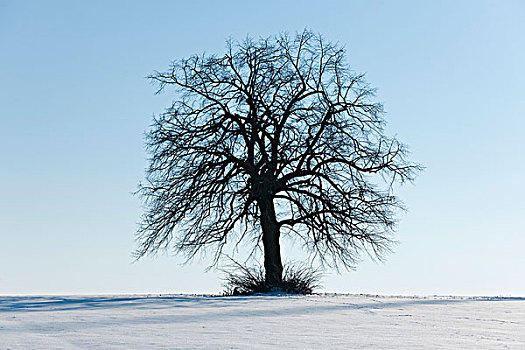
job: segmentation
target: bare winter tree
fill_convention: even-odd
[[[284,234],[302,241],[312,257],[327,265],[353,267],[361,251],[379,258],[390,246],[396,211],[402,206],[391,190],[394,184],[412,180],[420,167],[407,161],[405,146],[395,139],[385,136],[382,105],[373,101],[374,91],[366,83],[362,75],[353,73],[346,62],[344,49],[309,31],[305,31],[292,38],[286,35],[257,40],[248,39],[241,43],[228,41],[226,53],[221,56],[195,56],[173,63],[168,72],[157,72],[149,78],[159,85],[159,92],[173,86],[175,97],[170,109],[156,118],[147,136],[147,148],[151,157],[146,183],[139,188],[146,208],[137,236],[139,242],[138,257],[171,246],[191,258],[204,247],[213,247],[217,263],[227,243],[254,239],[254,246],[263,246],[266,283],[271,286],[282,283],[282,267],[279,238]]]

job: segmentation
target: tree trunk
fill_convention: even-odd
[[[282,281],[283,268],[281,260],[280,245],[279,241],[280,237],[280,233],[279,226],[277,222],[273,200],[270,196],[264,196],[258,199],[258,202],[261,213],[261,224],[263,236],[264,257],[265,277],[266,283],[270,286],[277,286],[281,285]]]

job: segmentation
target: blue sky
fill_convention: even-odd
[[[154,87],[144,78],[154,70],[164,70],[171,60],[202,52],[222,53],[226,37],[267,36],[283,31],[295,32],[307,27],[347,47],[349,61],[355,71],[366,72],[368,82],[379,89],[377,97],[387,108],[388,131],[409,145],[414,159],[427,167],[414,184],[397,191],[410,211],[401,215],[396,237],[400,243],[383,264],[364,259],[355,271],[338,274],[329,270],[323,284],[327,291],[396,294],[462,294],[525,295],[525,225],[524,145],[525,131],[525,4],[520,1],[356,1],[174,2],[123,2],[0,1],[0,183],[0,294],[140,293],[217,292],[221,290],[220,272],[205,272],[207,259],[182,267],[180,257],[162,255],[133,263],[134,234],[141,211],[139,199],[131,195],[144,173],[147,158],[143,148],[143,135],[154,113],[161,112],[170,102],[170,95],[154,96]],[[289,248],[283,255],[294,256]]]

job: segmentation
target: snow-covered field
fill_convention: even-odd
[[[332,295],[224,297],[177,295],[121,296],[0,296],[0,349],[276,349],[525,349],[525,298],[407,297],[393,297],[362,295]]]

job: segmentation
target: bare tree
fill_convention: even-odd
[[[284,34],[260,40],[247,39],[241,43],[228,41],[226,53],[221,56],[196,55],[172,64],[168,72],[156,72],[149,78],[159,86],[159,92],[173,86],[175,95],[173,105],[155,119],[147,137],[147,148],[151,157],[145,185],[139,187],[146,209],[137,236],[139,242],[138,257],[171,246],[191,258],[204,247],[213,247],[217,263],[227,242],[254,239],[254,247],[263,246],[266,283],[271,286],[281,284],[283,269],[280,250],[280,237],[285,234],[302,241],[312,258],[331,266],[353,267],[362,251],[379,258],[390,247],[396,212],[402,205],[391,192],[393,184],[412,180],[420,167],[406,160],[406,147],[396,139],[384,136],[383,105],[373,101],[374,93],[361,75],[353,73],[346,62],[344,49],[309,31],[305,31],[292,38]]]

